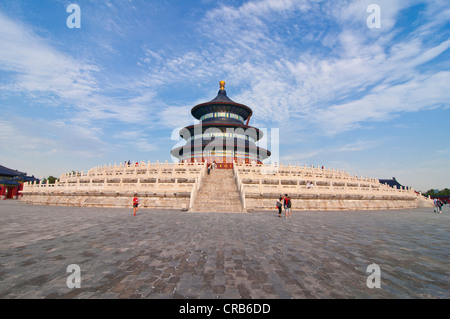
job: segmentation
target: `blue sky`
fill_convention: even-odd
[[[380,1],[261,0],[257,1],[173,1],[129,0],[115,1],[1,0],[0,5],[0,164],[38,176],[59,175],[72,170],[85,171],[95,166],[126,161],[172,161],[170,151],[179,141],[174,138],[179,127],[195,123],[190,111],[194,105],[211,100],[216,96],[220,80],[225,80],[228,96],[235,101],[250,106],[254,113],[250,124],[279,134],[279,159],[283,164],[318,165],[347,171],[352,174],[377,178],[396,177],[399,182],[421,191],[449,187],[450,138],[450,11],[447,1]],[[66,21],[70,14],[66,10],[71,3],[79,5],[81,12],[81,28],[68,28]],[[380,7],[380,28],[369,28],[367,21],[372,12],[366,12],[370,3]]]

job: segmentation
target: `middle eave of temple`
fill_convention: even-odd
[[[211,113],[220,112],[228,112],[236,114],[240,116],[246,121],[252,114],[252,110],[248,106],[232,101],[227,95],[225,89],[220,89],[217,96],[212,100],[208,102],[199,104],[192,108],[191,113],[196,119],[200,119],[203,115]]]
[[[231,126],[236,129],[240,128],[246,132],[246,134],[250,136],[256,140],[260,140],[264,135],[263,131],[255,127],[242,124],[228,123],[230,122],[226,123],[210,122],[212,123],[204,123],[191,125],[184,128],[185,130],[189,130],[190,134],[186,138],[190,137],[195,135],[195,131],[196,127],[199,127],[203,129],[207,129],[211,127],[214,128],[222,128],[220,127],[226,128]]]

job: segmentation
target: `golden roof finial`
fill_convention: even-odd
[[[225,81],[220,81],[219,85],[220,83],[220,90],[224,90],[225,88]]]

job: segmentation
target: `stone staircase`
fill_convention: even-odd
[[[242,205],[236,183],[234,179],[233,170],[229,169],[214,169],[210,175],[205,175],[201,186],[197,194],[192,211],[195,212],[243,212]]]

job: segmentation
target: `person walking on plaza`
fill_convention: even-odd
[[[139,202],[139,198],[138,200],[137,194],[134,194],[133,203],[133,214],[135,217],[138,210]]]
[[[442,213],[442,209],[443,203],[439,198],[437,201],[437,209],[439,213]]]
[[[435,208],[434,211],[435,213],[439,213],[441,209],[440,202],[440,200],[436,198],[435,197],[433,201],[434,203]]]

